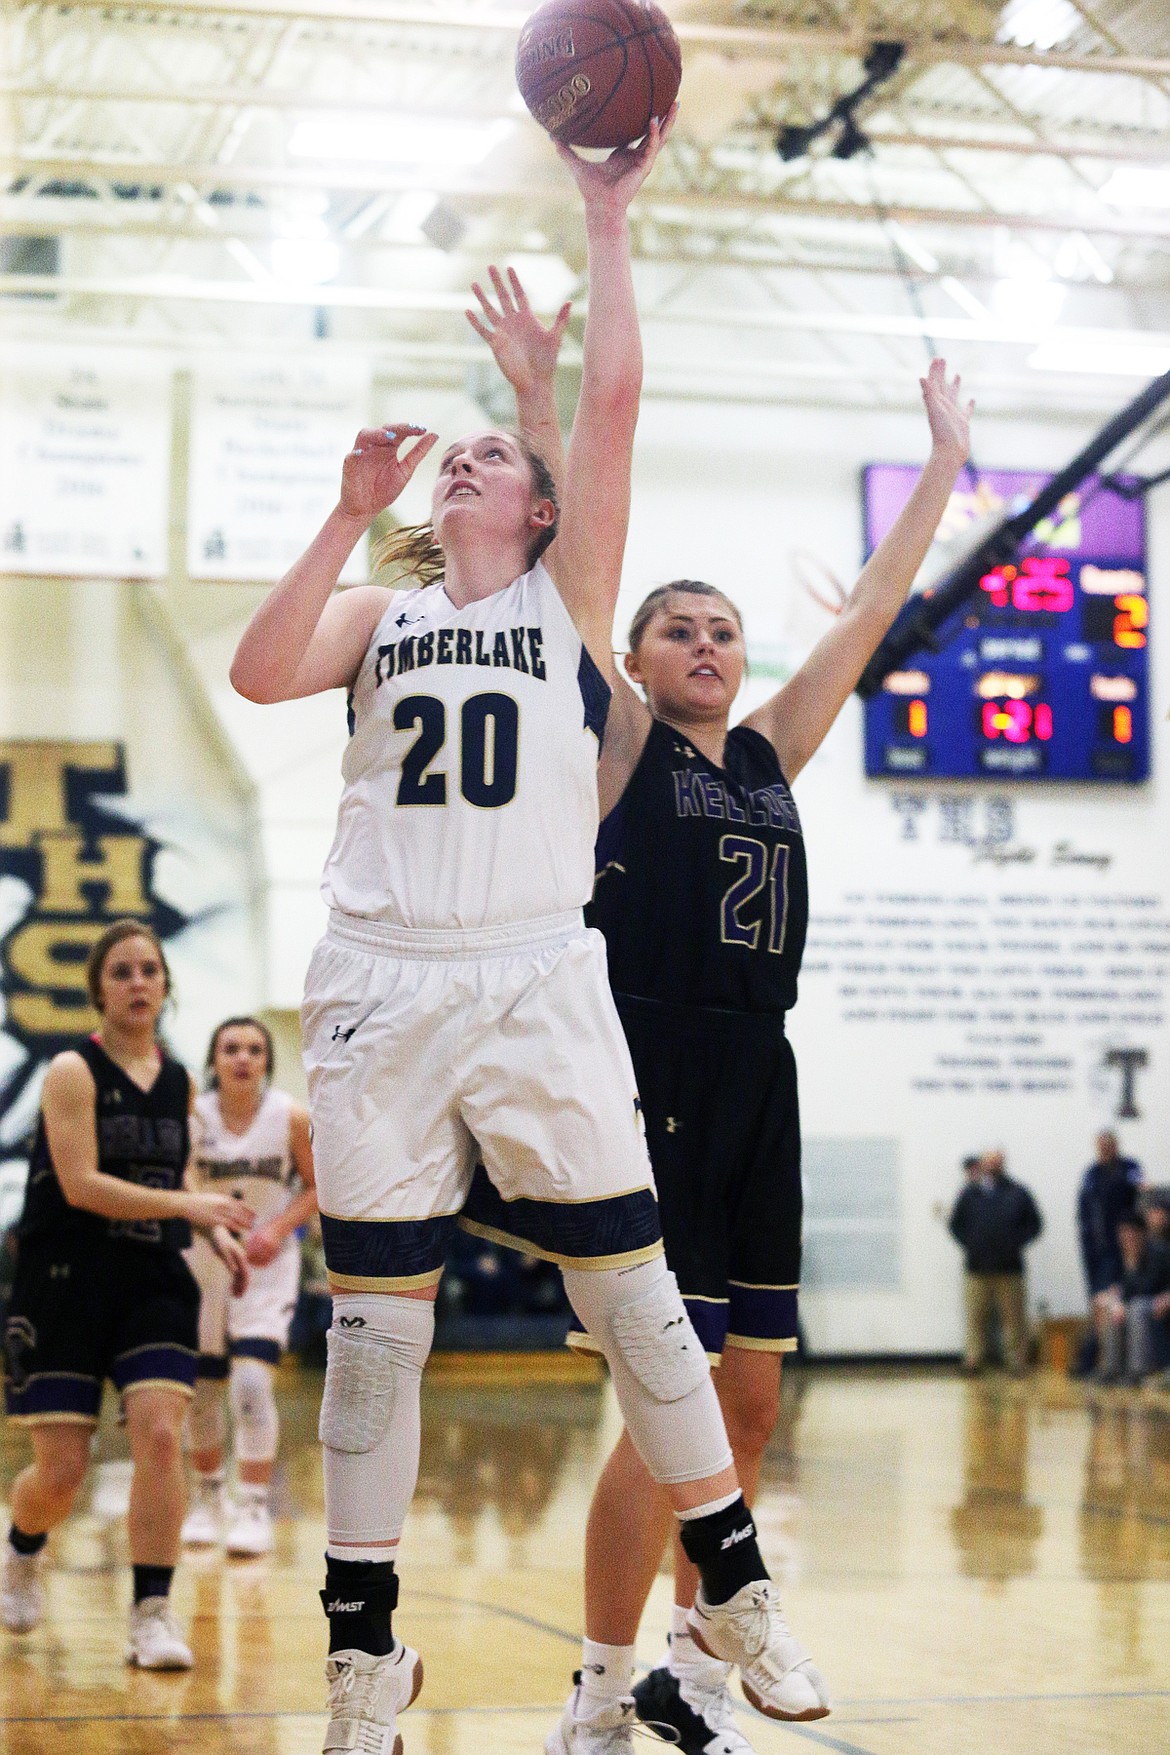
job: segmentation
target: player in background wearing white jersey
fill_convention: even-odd
[[[781,1354],[795,1345],[801,1214],[795,1069],[784,1033],[784,1012],[793,1003],[808,911],[801,827],[787,786],[820,745],[913,582],[967,455],[970,409],[937,359],[921,385],[932,437],[931,457],[910,501],[859,579],[846,610],[793,679],[729,736],[729,716],[743,679],[746,655],[740,612],[712,586],[685,580],[652,592],[635,617],[626,667],[647,703],[611,668],[614,695],[599,770],[603,817],[592,919],[606,935],[611,978],[638,1074],[662,1209],[666,1251],[700,1338],[722,1365],[716,1380],[741,1482],[752,1495],[778,1413]],[[625,1433],[606,1467],[592,1506],[587,1537],[586,1626],[594,1637],[633,1652],[639,1622],[670,1533],[670,1507]],[[677,1538],[670,1657],[634,1690],[639,1717],[687,1755],[751,1755],[727,1686],[730,1668],[696,1644],[687,1619],[698,1579]],[[545,328],[530,310],[518,277],[491,270],[495,303],[477,286],[482,313],[467,313],[515,390],[525,425],[552,434],[545,444],[554,476],[562,469],[553,389],[562,324]],[[766,870],[783,856],[784,931],[766,930],[727,905],[744,894],[742,861],[727,864],[729,840],[734,854],[760,846]],[[785,1691],[793,1717],[816,1717],[817,1700],[797,1666]],[[714,822],[678,805],[679,782],[715,792]],[[751,821],[753,845],[725,831]]]
[[[300,1284],[300,1252],[297,1233],[317,1209],[308,1111],[285,1093],[270,1086],[274,1057],[272,1035],[260,1020],[246,1016],[227,1019],[213,1031],[206,1060],[208,1088],[194,1100],[192,1184],[214,1193],[229,1189],[255,1212],[257,1221],[242,1242],[251,1270],[247,1290],[235,1296],[222,1261],[200,1237],[186,1256],[200,1290],[198,1376],[187,1428],[189,1455],[197,1481],[194,1501],[182,1528],[182,1540],[188,1545],[214,1545],[224,1536],[227,1552],[245,1557],[270,1552],[274,1537],[267,1500],[280,1436],[273,1375],[286,1345]],[[237,1480],[230,1504],[225,1493],[225,1393],[231,1412]]]
[[[526,440],[495,430],[462,439],[445,452],[432,499],[431,583],[396,598],[374,586],[334,593],[342,565],[376,513],[393,503],[436,439],[413,424],[363,432],[344,466],[341,499],[314,542],[253,617],[231,666],[234,686],[259,703],[346,688],[351,733],[336,840],[324,876],[330,928],[311,959],[302,1014],[323,1236],[335,1302],[321,1415],[326,1501],[330,1711],[326,1748],[400,1755],[397,1717],[421,1687],[422,1661],[390,1628],[399,1588],[393,1562],[417,1476],[420,1378],[433,1336],[433,1298],[455,1219],[559,1261],[575,1312],[607,1357],[625,1421],[654,1479],[666,1489],[703,1582],[695,1604],[773,1713],[794,1661],[816,1676],[782,1621],[740,1490],[706,1356],[666,1267],[632,1069],[606,977],[602,941],[583,927],[598,820],[596,765],[629,505],[631,459],[643,368],[630,264],[627,207],[656,159],[664,131],[655,123],[642,145],[591,163],[561,152],[585,199],[590,290],[582,382],[559,512],[550,473]],[[586,1641],[580,1688],[546,1747],[552,1752],[629,1747],[634,1717],[626,1652]]]

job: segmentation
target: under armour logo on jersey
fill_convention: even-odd
[[[121,1091],[115,1088],[111,1088],[104,1093],[103,1100],[106,1104],[121,1103],[122,1097]]]
[[[668,1116],[664,1119],[667,1132],[672,1135],[680,1129],[681,1124],[674,1116]]]
[[[395,619],[395,625],[400,628],[413,624],[425,618],[421,616],[413,618],[408,617],[405,611]]]
[[[332,1038],[334,1041],[342,1039],[348,1042],[356,1031],[357,1025],[344,1029],[339,1025],[335,1027]]]

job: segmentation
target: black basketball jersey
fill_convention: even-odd
[[[621,800],[602,823],[597,844],[595,890],[586,917],[606,938],[610,979],[614,992],[673,1004],[781,1014],[794,1004],[807,926],[807,871],[799,816],[773,746],[760,733],[741,725],[728,732],[723,768],[706,759],[684,734],[656,718],[640,760]]]
[[[190,1080],[185,1067],[164,1053],[157,1079],[149,1092],[143,1091],[92,1037],[76,1044],[95,1080],[98,1165],[100,1172],[146,1187],[175,1191],[181,1187],[189,1149]],[[65,1198],[53,1164],[43,1114],[38,1120],[19,1232],[22,1237],[68,1237],[80,1240],[119,1239],[176,1250],[189,1246],[192,1234],[187,1220],[116,1220],[71,1207]]]

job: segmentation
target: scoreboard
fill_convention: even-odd
[[[939,632],[939,651],[920,650],[865,703],[866,774],[871,777],[1142,782],[1149,774],[1148,671],[1149,610],[1144,505],[1090,476],[1033,532],[1017,560],[988,568],[974,595]],[[949,548],[970,552],[978,520],[1020,512],[1051,478],[1040,472],[990,471],[962,477],[941,528]],[[911,466],[876,464],[863,471],[866,553],[873,551],[908,498],[920,471]]]

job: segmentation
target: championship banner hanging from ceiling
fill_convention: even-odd
[[[0,571],[14,574],[81,576],[133,579],[160,577],[166,573],[171,429],[171,376],[169,364],[153,355],[129,350],[22,345],[0,349]]]
[[[331,355],[319,363],[252,362],[235,358],[200,364],[194,376],[190,432],[187,564],[192,579],[276,582],[307,545],[338,499],[342,462],[360,428],[367,424],[371,384],[367,366]],[[340,577],[345,584],[366,580],[366,544],[360,543]]]

